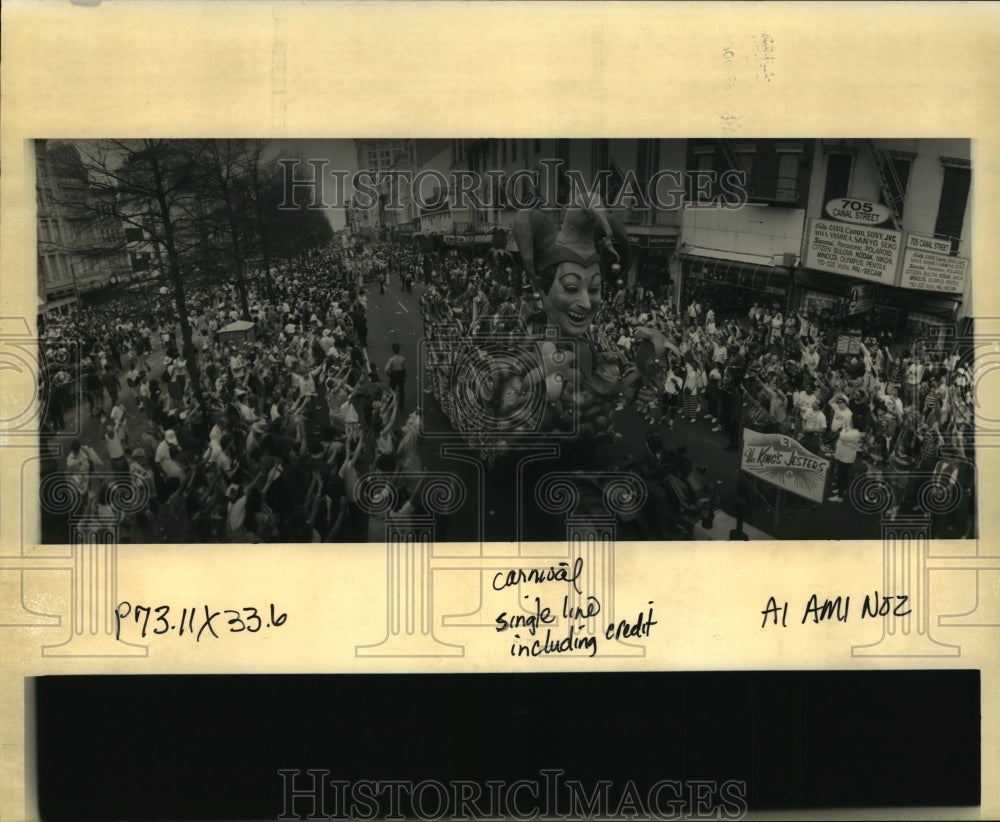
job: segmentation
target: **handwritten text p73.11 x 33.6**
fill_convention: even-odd
[[[239,608],[213,610],[209,605],[178,608],[167,605],[152,606],[122,601],[115,609],[116,639],[122,639],[122,633],[136,632],[139,639],[154,635],[164,635],[173,634],[179,637],[190,636],[199,642],[206,633],[217,639],[223,634],[248,633],[252,634],[283,626],[287,620],[287,613],[280,612],[272,602],[262,611],[252,605]]]

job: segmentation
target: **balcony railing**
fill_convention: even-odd
[[[747,179],[746,192],[749,200],[778,203],[798,204],[801,196],[801,183],[799,179],[794,177],[768,176],[752,176]]]
[[[743,188],[747,202],[794,206],[801,206],[802,184],[799,178],[773,175],[768,176],[758,175],[748,175]],[[715,198],[722,197],[732,203],[736,198],[736,181],[728,181],[724,192],[718,181],[711,188],[711,196]],[[687,201],[694,204],[710,205],[710,203],[701,201],[706,197],[704,191],[699,197],[695,189],[694,177],[689,173],[687,181]]]

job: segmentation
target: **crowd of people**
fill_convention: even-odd
[[[541,303],[510,253],[494,249],[478,257],[419,253],[414,245],[369,242],[362,248],[336,246],[254,278],[248,284],[250,332],[230,333],[225,328],[245,316],[236,289],[189,286],[187,298],[195,361],[181,343],[172,292],[120,298],[63,318],[42,344],[45,436],[50,440],[66,428],[70,411],[94,421],[98,437],[70,442],[61,470],[80,492],[81,510],[108,511],[108,476],[125,477],[149,504],[120,523],[138,541],[376,541],[385,522],[361,509],[356,494],[360,479],[371,472],[396,485],[400,505],[419,505],[419,420],[406,407],[407,362],[398,346],[384,364],[368,358],[367,291],[418,288],[427,338],[445,338],[455,347],[483,335],[517,344]],[[743,429],[789,436],[832,461],[827,497],[832,504],[846,501],[854,475],[864,470],[885,475],[893,493],[891,515],[913,503],[923,476],[936,473],[962,488],[971,509],[973,440],[972,383],[957,351],[942,356],[894,338],[887,329],[856,337],[822,316],[761,299],[740,315],[718,316],[707,299],[691,298],[678,311],[664,287],[653,289],[605,279],[589,337],[616,354],[607,383],[617,389],[594,398],[580,431],[614,437],[612,417],[631,402],[654,430],[670,431],[682,419],[716,439],[721,450],[739,451]],[[435,371],[424,376],[454,427],[462,429],[450,375]],[[490,386],[501,412],[508,394],[525,390],[509,382]]]
[[[417,443],[418,420],[405,407],[406,362],[397,345],[388,361],[375,363],[368,356],[367,293],[392,271],[403,289],[415,274],[416,251],[385,243],[371,243],[363,250],[338,247],[317,252],[248,283],[249,323],[226,328],[245,317],[236,288],[187,286],[187,305],[195,356],[184,349],[171,292],[119,298],[50,323],[40,351],[45,363],[41,388],[47,411],[42,434],[48,443],[72,426],[71,411],[97,436],[69,440],[61,469],[78,492],[79,504],[73,514],[109,512],[111,485],[125,479],[145,505],[119,518],[123,539],[159,542],[364,541],[377,538],[385,518],[369,514],[357,501],[357,485],[370,472],[397,486],[398,507],[419,505],[415,476],[421,472]]]
[[[893,492],[889,516],[896,516],[902,506],[914,506],[921,483],[935,474],[961,489],[965,509],[973,511],[973,380],[956,347],[944,354],[921,340],[896,340],[889,329],[867,329],[867,335],[814,310],[786,310],[781,304],[759,298],[740,313],[717,316],[712,303],[695,296],[678,310],[669,301],[666,287],[626,286],[621,282],[605,284],[602,308],[589,334],[614,343],[647,390],[639,393],[639,407],[650,427],[672,430],[680,418],[718,437],[720,449],[739,452],[744,429],[793,437],[811,452],[831,459],[827,498],[832,504],[846,501],[854,476],[865,471],[885,478]],[[519,285],[511,270],[495,260],[453,260],[438,273],[424,303],[428,324],[472,337],[485,331],[518,339],[530,314],[538,310],[537,295]],[[630,393],[623,391],[616,408],[622,407]],[[655,341],[644,355],[640,343]],[[436,393],[446,400],[448,385]]]

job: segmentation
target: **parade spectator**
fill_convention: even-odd
[[[828,500],[834,502],[842,502],[849,489],[852,469],[862,442],[862,434],[854,425],[848,416],[839,432],[834,451],[834,472],[832,486],[832,493]]]
[[[368,314],[364,289],[379,281],[380,294],[393,273],[404,292],[414,289],[414,270],[429,272],[418,298],[428,339],[457,350],[478,333],[519,344],[541,305],[522,270],[465,255],[425,254],[371,239],[355,260],[336,249],[274,267],[270,295],[261,280],[250,284],[249,299],[253,328],[245,341],[220,332],[231,320],[243,318],[240,297],[228,284],[188,290],[195,348],[184,350],[171,295],[83,308],[66,324],[63,335],[83,341],[77,353],[56,342],[41,344],[47,368],[41,370],[50,426],[63,430],[79,393],[97,431],[93,455],[121,471],[150,473],[163,520],[156,526],[179,537],[183,528],[165,525],[163,509],[190,512],[186,527],[210,539],[365,539],[370,530],[356,499],[357,482],[376,469],[414,494],[417,485],[402,477],[423,472],[414,417],[398,427],[406,412],[407,360],[398,341],[386,361],[367,356]],[[931,470],[952,451],[964,455],[974,447],[972,379],[956,351],[935,358],[875,327],[848,354],[836,351],[844,323],[812,308],[732,301],[711,286],[698,293],[685,289],[682,303],[671,304],[666,290],[648,282],[630,283],[606,277],[589,334],[603,349],[621,352],[620,376],[634,364],[639,345],[653,331],[666,341],[656,379],[646,385],[651,411],[644,425],[682,438],[693,432],[724,450],[738,450],[744,429],[792,436],[811,452],[833,452],[836,496],[848,492],[840,462],[855,443],[866,467],[904,474]],[[463,425],[448,374],[422,373],[421,384],[437,398],[442,415],[459,431]],[[66,459],[66,471],[84,486],[94,463],[81,446]],[[893,494],[900,507],[914,502],[914,483],[895,478]],[[611,393],[608,417],[629,407],[623,395]],[[109,426],[102,421],[105,391],[111,399]]]
[[[391,347],[393,354],[386,363],[385,372],[389,381],[389,388],[396,392],[400,409],[405,407],[405,389],[407,374],[406,360],[401,353],[401,346],[398,342],[394,342]]]

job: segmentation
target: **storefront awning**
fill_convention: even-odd
[[[953,318],[962,301],[956,298],[936,293],[872,283],[867,280],[861,280],[834,273],[823,272],[806,268],[800,268],[795,271],[795,281],[797,285],[808,289],[841,296],[848,294],[851,289],[860,285],[874,289],[874,299],[876,303],[907,311],[913,311],[949,319]]]
[[[76,303],[78,298],[74,295],[73,295],[56,299],[52,299],[39,305],[39,311],[46,311],[51,310]]]
[[[737,260],[684,253],[677,255],[682,263],[684,273],[692,277],[779,295],[786,295],[791,273],[784,267],[767,264],[746,262]]]
[[[912,312],[934,315],[949,320],[955,320],[955,315],[962,303],[962,300],[927,292],[888,286],[878,286],[876,290],[876,301],[897,308]]]

